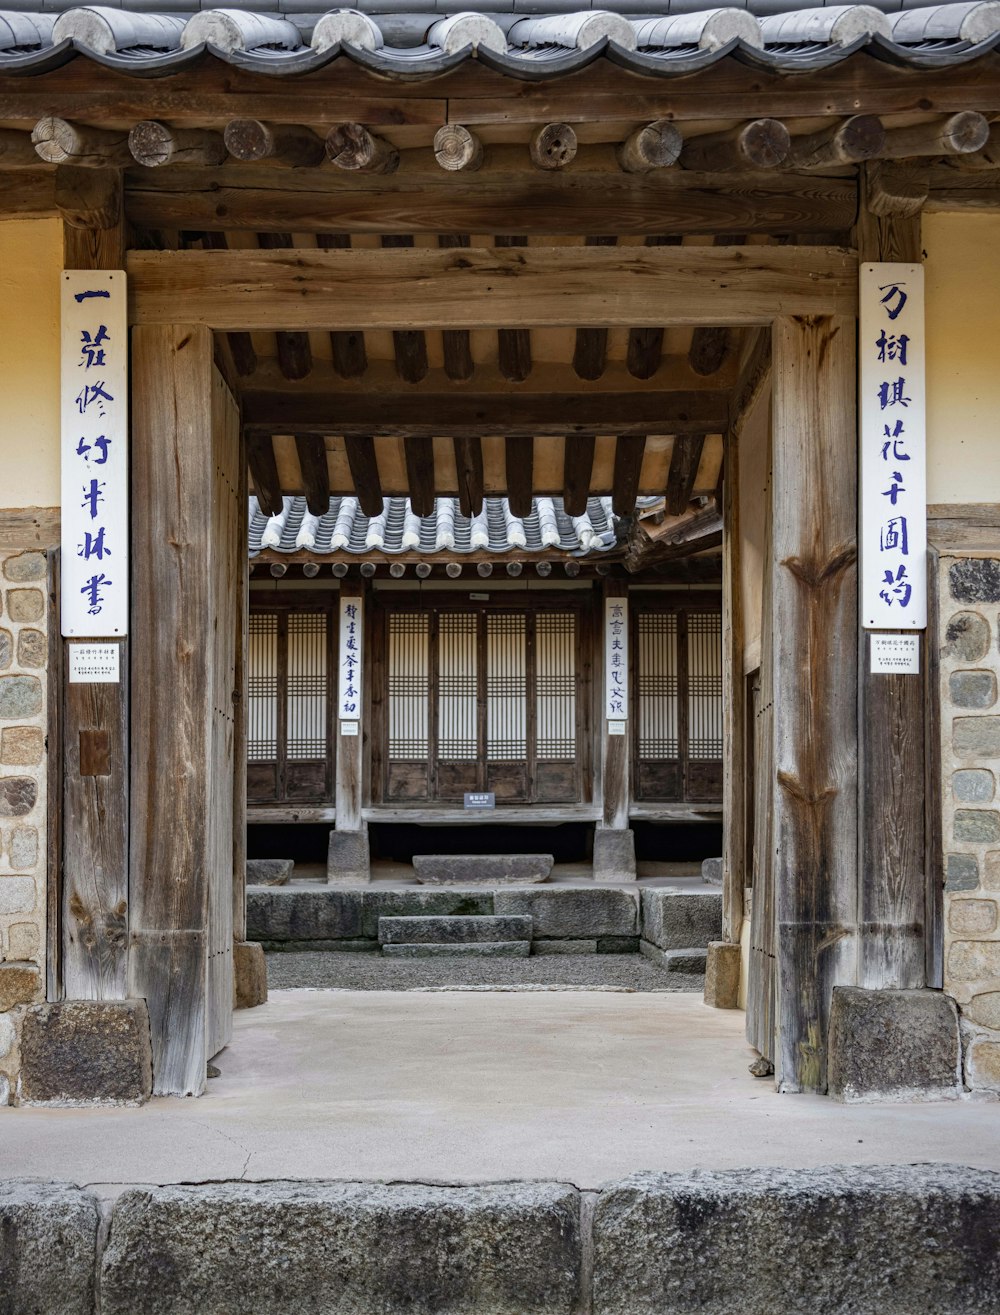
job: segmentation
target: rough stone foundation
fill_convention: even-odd
[[[1000,558],[941,555],[939,583],[939,625],[941,690],[942,832],[944,848],[944,987],[957,1000],[962,1018],[966,1085],[973,1090],[1000,1094],[1000,799],[997,792],[1000,763]]]
[[[0,554],[0,1106],[7,1103],[16,1084],[19,1062],[19,1007],[42,1000],[45,990],[46,808],[47,675],[49,620],[46,553],[34,550]]]

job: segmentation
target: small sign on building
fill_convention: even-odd
[[[126,276],[123,271],[63,271],[61,289],[61,623],[63,636],[94,638],[122,637],[127,633],[129,593],[128,492],[128,398]]]
[[[120,659],[121,645],[113,643],[72,643],[68,646],[69,668],[68,678],[70,683],[120,683]]]
[[[363,603],[361,597],[349,596],[340,598],[339,627],[339,661],[338,716],[341,722],[359,721],[361,717],[362,695],[363,633]]]
[[[876,674],[920,674],[920,636],[915,634],[871,634],[870,671]]]
[[[605,717],[610,720],[622,720],[628,718],[628,611],[626,598],[606,598],[605,603]]]
[[[495,792],[464,792],[464,809],[469,810],[490,810],[495,808]]]
[[[926,551],[925,348],[923,267],[919,264],[863,263],[860,271],[859,378],[861,525],[860,580],[862,625],[869,630],[923,629],[926,625],[927,600]]]

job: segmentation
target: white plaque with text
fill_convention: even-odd
[[[605,717],[610,720],[623,720],[628,718],[628,608],[626,598],[607,598],[605,602]]]
[[[359,721],[361,717],[362,695],[363,629],[363,603],[360,597],[341,597],[339,613],[339,683],[338,716],[341,722]],[[342,727],[341,734],[350,734],[347,730]]]
[[[871,634],[870,669],[873,674],[920,674],[920,637],[914,634]]]
[[[69,683],[111,683],[116,684],[120,682],[120,645],[113,643],[72,643],[68,646],[69,654]]]

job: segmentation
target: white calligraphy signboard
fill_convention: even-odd
[[[926,555],[925,343],[923,267],[919,264],[866,263],[860,269],[859,375],[861,522],[861,611],[863,627],[875,630],[921,629],[926,626],[927,598]]]
[[[623,598],[607,598],[605,602],[605,664],[606,718],[620,721],[628,718],[628,618],[627,601]]]
[[[124,271],[63,271],[61,289],[61,607],[62,635],[69,637],[106,638],[123,636],[127,633],[129,592],[128,495],[128,380],[126,278]]]
[[[363,648],[363,603],[360,597],[341,597],[339,616],[339,671],[338,716],[341,721],[356,722],[361,720]]]

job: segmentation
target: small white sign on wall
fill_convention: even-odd
[[[626,598],[607,598],[605,602],[605,672],[606,718],[610,720],[623,720],[628,718],[628,608]]]
[[[127,633],[129,592],[128,493],[128,363],[126,277],[123,271],[63,271],[61,282],[61,625],[63,636],[94,638],[122,637]]]
[[[356,722],[361,719],[363,646],[363,603],[361,597],[341,597],[339,613],[339,683],[338,716],[341,722]],[[342,728],[341,734],[349,733]]]
[[[927,597],[926,562],[926,502],[924,273],[922,265],[882,262],[861,264],[859,295],[859,402],[861,525],[860,580],[862,625],[869,630],[923,629],[926,625]]]
[[[120,682],[120,645],[113,643],[73,643],[69,646],[69,683],[111,683],[116,684]]]
[[[871,634],[870,669],[873,674],[920,674],[920,637],[914,634]]]

